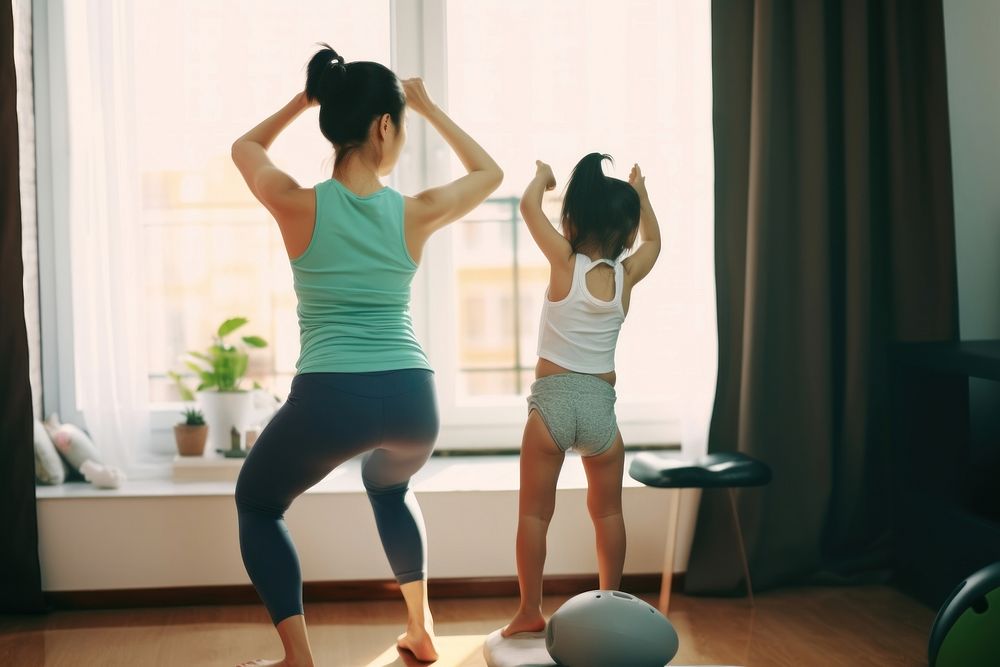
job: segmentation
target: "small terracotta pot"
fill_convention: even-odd
[[[178,453],[182,456],[203,456],[208,434],[208,425],[197,425],[175,424],[174,430]]]

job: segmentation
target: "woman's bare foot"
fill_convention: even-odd
[[[518,633],[527,632],[540,632],[545,630],[546,622],[540,610],[535,610],[530,611],[519,610],[510,623],[501,631],[501,635],[506,638]]]
[[[408,627],[407,631],[396,639],[398,648],[408,651],[414,655],[417,659],[423,662],[435,662],[438,658],[438,654],[433,643],[434,638],[432,633],[423,628],[415,627]]]
[[[285,657],[279,660],[267,660],[263,659],[253,660],[242,663],[237,667],[315,667],[308,639],[304,615],[300,613],[286,618],[277,624],[276,629],[281,640],[284,651]]]

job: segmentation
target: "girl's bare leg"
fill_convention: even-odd
[[[427,596],[427,584],[426,579],[402,584],[400,588],[408,610],[408,619],[406,632],[399,636],[397,640],[398,647],[409,651],[420,660],[424,662],[430,662],[438,659],[438,654],[434,646],[433,619],[429,608]]]
[[[599,575],[599,585],[602,590],[618,590],[620,586],[626,550],[626,536],[622,508],[622,486],[624,467],[624,446],[620,432],[611,447],[601,454],[582,458],[588,481],[588,509],[595,528]]]
[[[314,663],[309,643],[304,615],[295,615],[281,621],[276,627],[285,651],[285,657],[280,660],[257,660],[243,663],[238,667],[262,667],[266,666],[287,667],[313,667]]]
[[[502,635],[506,637],[516,633],[542,631],[545,627],[545,620],[541,611],[543,569],[546,553],[546,534],[554,510],[557,480],[565,455],[554,442],[539,414],[531,410],[525,427],[520,458],[519,520],[516,543],[516,558],[520,591],[520,607],[514,618],[503,630]]]

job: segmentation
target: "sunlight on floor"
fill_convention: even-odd
[[[453,635],[451,636],[437,636],[435,642],[440,658],[434,663],[435,667],[468,667],[483,665],[482,648],[487,635]],[[396,645],[392,645],[364,667],[410,667],[427,664],[418,661],[409,653],[397,651]]]

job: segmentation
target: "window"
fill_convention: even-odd
[[[533,376],[538,321],[549,269],[519,217],[517,201],[539,158],[552,164],[560,184],[544,203],[551,219],[558,220],[561,190],[573,165],[586,151],[610,152],[617,160],[615,174],[623,178],[634,161],[643,166],[666,244],[652,277],[636,289],[618,349],[619,414],[628,443],[677,442],[692,386],[714,382],[715,327],[712,264],[712,172],[709,0],[604,2],[564,0],[397,1],[303,0],[289,7],[265,0],[180,1],[172,3],[115,3],[128,44],[128,57],[90,46],[104,58],[121,58],[128,83],[124,105],[134,116],[133,135],[139,233],[134,250],[142,260],[145,367],[154,427],[165,444],[179,398],[167,376],[186,350],[202,348],[223,318],[240,314],[251,319],[246,331],[267,338],[270,347],[252,354],[249,375],[282,396],[286,395],[298,353],[298,333],[290,271],[279,234],[266,211],[251,197],[228,155],[232,140],[286,100],[305,82],[304,66],[319,40],[328,40],[350,60],[365,59],[387,63],[403,76],[423,75],[433,96],[495,156],[506,172],[505,182],[488,202],[432,239],[414,285],[413,320],[437,372],[443,428],[440,446],[515,446],[524,418],[524,398]],[[281,135],[273,147],[274,160],[305,186],[329,177],[332,166],[331,151],[317,131],[316,110],[310,110]],[[461,169],[436,135],[411,118],[410,141],[392,182],[407,194],[461,174]],[[66,45],[49,43],[50,56],[65,58],[67,80],[74,80],[74,32],[91,30],[81,3],[56,3],[47,11],[61,20]],[[59,340],[59,385],[72,384],[74,347]],[[65,178],[56,156],[48,163],[57,221]],[[56,223],[54,257],[65,258],[68,232]],[[51,81],[53,115],[60,113],[59,76]],[[72,308],[58,307],[58,323],[73,321]],[[72,413],[65,391],[53,409]],[[57,299],[67,284],[54,281]]]
[[[307,0],[296,3],[294,12],[282,3],[184,0],[170,3],[138,3],[133,10],[135,44],[135,101],[138,166],[141,176],[141,221],[145,238],[150,396],[153,403],[179,400],[166,371],[181,368],[179,358],[185,350],[205,348],[214,329],[228,316],[245,316],[251,319],[245,330],[263,336],[271,345],[252,354],[248,375],[284,397],[295,370],[299,341],[291,274],[283,244],[267,211],[253,198],[228,155],[231,142],[304,85],[306,63],[321,39],[335,40],[333,46],[348,58],[390,63],[389,2]],[[317,110],[311,109],[278,138],[273,148],[274,160],[306,186],[329,177],[332,167],[331,150],[318,132]]]
[[[454,280],[459,297],[458,318],[459,392],[464,396],[523,395],[533,378],[535,331],[525,324],[525,318],[534,317],[537,328],[537,313],[526,307],[537,301],[539,279],[547,281],[547,274],[539,263],[539,252],[520,222],[518,196],[492,198],[461,222],[455,232],[455,267]]]
[[[713,182],[709,3],[636,0],[620,3],[568,0],[541,3],[486,0],[473,3],[454,1],[447,3],[446,82],[449,112],[494,155],[505,171],[505,181],[492,201],[450,231],[449,275],[440,279],[459,286],[454,322],[437,321],[430,338],[439,358],[457,355],[455,392],[450,398],[453,419],[467,413],[477,420],[522,401],[532,377],[539,314],[548,279],[548,265],[520,220],[515,202],[535,172],[535,158],[551,163],[559,184],[544,200],[549,219],[558,222],[562,190],[576,161],[590,151],[609,153],[616,159],[614,175],[625,179],[633,162],[641,164],[665,242],[660,260],[647,280],[636,288],[617,351],[619,412],[626,441],[677,441],[680,437],[680,421],[695,383],[702,392],[714,358],[714,293],[712,249]],[[484,325],[495,328],[486,347],[474,332]],[[451,159],[451,175],[462,174],[460,162]]]

